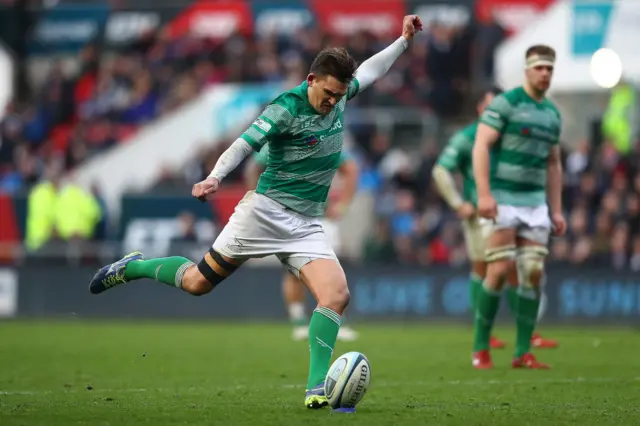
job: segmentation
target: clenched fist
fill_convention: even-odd
[[[403,23],[402,36],[409,41],[411,40],[418,31],[422,31],[423,25],[420,19],[417,15],[408,15],[403,18]]]

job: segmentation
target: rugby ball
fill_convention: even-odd
[[[363,398],[370,385],[371,373],[371,369],[368,359],[362,354],[358,352],[349,352],[340,356],[333,362],[325,379],[325,394],[331,407],[335,409],[340,408],[354,408]]]

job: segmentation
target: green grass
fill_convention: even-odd
[[[354,416],[331,414],[329,410],[311,411],[302,407],[307,368],[308,345],[290,341],[290,329],[284,325],[144,322],[0,322],[0,425],[92,425],[306,425],[317,424],[382,425],[557,425],[561,424],[600,425],[638,424],[640,372],[639,366],[640,340],[636,331],[609,329],[546,329],[548,336],[560,339],[561,349],[538,351],[539,358],[555,367],[548,371],[515,371],[510,368],[513,330],[500,328],[499,335],[510,343],[509,349],[494,352],[495,370],[477,372],[470,367],[470,328],[429,324],[408,326],[392,325],[370,325],[359,327],[362,337],[354,344],[337,343],[336,355],[353,349],[367,354],[372,366],[372,385]]]

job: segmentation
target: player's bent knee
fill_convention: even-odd
[[[324,294],[318,298],[318,304],[333,310],[334,311],[341,314],[347,307],[349,305],[351,298],[350,292],[345,282],[345,286],[336,287],[331,291]]]
[[[186,271],[183,278],[182,287],[183,290],[188,293],[195,296],[200,296],[209,293],[213,289],[213,285],[204,277],[197,267],[192,267]]]
[[[202,295],[208,293],[219,284],[234,272],[240,265],[231,263],[231,259],[226,259],[211,247],[197,266],[196,275],[192,280],[187,289],[183,283],[183,289],[193,295]]]

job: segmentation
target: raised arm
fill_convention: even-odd
[[[364,90],[386,74],[394,63],[407,48],[417,31],[422,31],[422,23],[420,19],[417,15],[409,15],[404,17],[402,34],[399,38],[386,48],[363,62],[358,68],[355,76],[358,83],[358,92]]]

